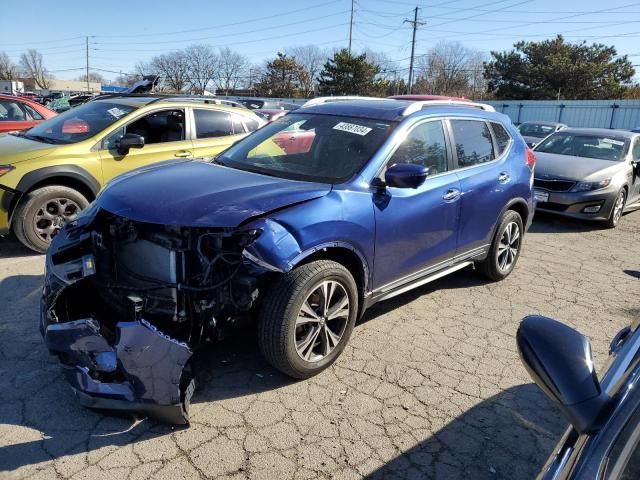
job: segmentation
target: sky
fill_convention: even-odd
[[[352,0],[291,1],[277,0],[207,1],[203,0],[105,1],[96,2],[61,0],[53,3],[40,0],[28,1],[31,13],[25,14],[25,8],[0,8],[0,51],[4,51],[17,62],[22,51],[33,47],[42,53],[46,68],[58,78],[73,79],[85,73],[86,36],[89,36],[89,62],[92,69],[108,78],[133,71],[137,62],[196,43],[232,48],[258,64],[289,47],[313,44],[323,48],[347,47]],[[536,41],[562,34],[570,41],[597,42],[615,46],[619,54],[627,54],[640,72],[640,2],[612,0],[606,2],[591,0],[438,0],[414,2],[407,0],[354,0],[353,50],[368,49],[386,53],[395,68],[405,73],[409,63],[411,40],[411,25],[403,21],[413,17],[413,9],[418,5],[420,26],[417,33],[416,54],[422,54],[440,41],[457,40],[465,45],[485,52],[510,49],[518,40]]]

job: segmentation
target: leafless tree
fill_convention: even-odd
[[[218,66],[218,57],[210,46],[203,44],[193,45],[186,48],[185,53],[186,59],[188,66],[188,72],[189,82],[192,88],[199,94],[204,94],[208,84],[212,81],[216,73]]]
[[[437,44],[425,54],[418,57],[417,64],[417,78],[414,90],[432,94],[472,97],[480,90],[482,81],[482,61],[484,57],[481,51],[466,47],[458,41],[445,41]]]
[[[21,55],[20,61],[20,65],[28,77],[32,78],[37,87],[41,89],[48,89],[51,77],[46,70],[43,64],[43,58],[41,53],[34,49],[30,49]]]
[[[0,80],[6,80],[10,81],[14,80],[17,76],[17,67],[11,60],[8,55],[4,52],[0,52]]]
[[[168,89],[174,92],[182,92],[189,83],[189,63],[187,55],[184,51],[176,51],[157,56],[152,58],[149,64],[149,69],[156,75],[160,76],[164,86]]]
[[[90,72],[89,75],[89,82],[99,83],[104,85],[105,83],[106,85],[106,80],[104,76],[98,73],[94,72]],[[87,82],[87,75],[85,74],[77,78],[76,80],[83,82]]]
[[[115,84],[120,86],[129,87],[136,83],[138,81],[143,77],[137,74],[124,74],[119,76],[115,79]]]
[[[244,80],[248,73],[249,65],[248,59],[241,54],[233,51],[227,47],[220,50],[218,56],[218,67],[214,77],[214,82],[217,88],[225,91],[226,96],[231,91],[235,90],[240,84],[244,83]]]
[[[309,97],[313,95],[317,82],[317,78],[324,64],[331,55],[328,50],[323,50],[314,45],[307,45],[289,48],[284,52],[289,56],[294,58],[298,65],[303,68],[303,73],[299,79],[301,88],[301,92],[304,97]]]

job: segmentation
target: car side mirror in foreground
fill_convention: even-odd
[[[429,174],[429,169],[422,165],[406,163],[393,164],[388,168],[385,174],[385,182],[386,186],[400,188],[416,188],[424,183]]]
[[[609,399],[608,395],[602,390],[593,365],[591,346],[587,338],[575,330],[557,321],[541,316],[528,316],[523,319],[517,333],[517,346],[522,361],[531,377],[550,399],[555,402],[576,430],[580,433],[592,432],[599,428],[598,420]]]
[[[126,155],[131,148],[143,148],[145,144],[145,140],[142,136],[132,133],[128,133],[116,141],[117,152],[121,155]]]

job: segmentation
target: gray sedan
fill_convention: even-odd
[[[577,218],[603,221],[610,227],[617,227],[625,207],[639,201],[640,191],[639,165],[640,159],[640,134],[619,130],[569,128],[552,134],[534,148],[537,161],[534,182],[537,209]]]
[[[523,138],[529,147],[533,147],[547,136],[551,134],[567,127],[567,125],[561,123],[548,121],[528,121],[520,124],[517,128]]]

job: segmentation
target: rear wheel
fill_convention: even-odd
[[[507,277],[512,271],[520,255],[524,233],[523,223],[522,219],[518,213],[512,210],[508,210],[503,216],[492,243],[487,257],[484,261],[477,263],[478,270],[486,277],[494,281],[499,281]]]
[[[319,260],[301,266],[285,274],[269,293],[261,311],[258,328],[260,350],[272,366],[291,377],[303,379],[317,374],[332,364],[342,352],[351,334],[358,311],[358,291],[353,277],[345,267],[333,261]]]
[[[68,187],[55,185],[43,187],[29,192],[18,205],[13,214],[13,230],[19,241],[29,248],[40,253],[44,253],[55,236],[66,223],[75,220],[79,213],[89,205],[89,201],[81,194],[75,190]]]
[[[624,188],[617,194],[613,207],[609,217],[606,221],[607,227],[611,228],[615,228],[619,223],[623,213],[626,202],[626,192]]]

